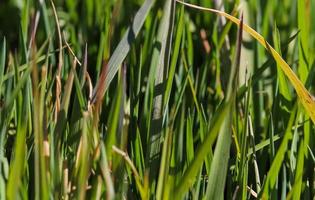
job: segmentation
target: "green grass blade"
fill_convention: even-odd
[[[109,199],[114,199],[115,193],[115,191],[113,183],[110,175],[110,169],[108,163],[105,145],[104,144],[102,141],[100,145],[101,157],[100,166],[101,170],[104,180],[104,181],[106,185],[106,193],[108,194],[105,196]]]
[[[180,14],[178,24],[177,22],[177,27],[176,31],[174,49],[172,55],[169,72],[168,74],[166,86],[165,90],[164,101],[163,99],[164,104],[164,108],[166,111],[166,105],[168,105],[169,100],[173,83],[174,75],[175,75],[176,65],[178,60],[179,50],[181,42],[184,25],[184,6],[182,6],[180,10]]]
[[[19,196],[19,191],[22,185],[22,179],[24,172],[25,168],[26,154],[26,144],[25,146],[26,132],[27,128],[25,123],[20,126],[19,127],[17,131],[17,137],[15,145],[14,154],[14,159],[12,163],[11,165],[10,163],[10,173],[7,185],[7,198],[10,199],[17,199]]]
[[[45,160],[44,149],[43,144],[44,146],[44,131],[43,133],[44,127],[44,92],[46,88],[46,70],[47,69],[43,68],[44,73],[42,77],[41,84],[40,84],[38,76],[38,70],[36,65],[34,63],[32,75],[32,79],[33,99],[34,103],[33,107],[34,125],[33,123],[34,131],[34,151],[35,165],[34,169],[35,179],[36,198],[47,199],[48,197],[48,192],[47,175],[46,177],[47,170]]]
[[[112,162],[113,157],[112,152],[112,145],[116,145],[120,146],[120,142],[118,136],[120,134],[116,133],[119,131],[118,128],[120,115],[121,109],[121,104],[123,100],[123,88],[122,77],[120,77],[118,85],[118,91],[115,96],[114,99],[113,104],[109,112],[109,120],[107,125],[108,129],[105,140],[106,151],[107,153],[107,158],[109,162]]]
[[[86,185],[89,175],[90,162],[91,160],[89,150],[89,144],[90,146],[89,140],[89,136],[91,136],[91,134],[89,134],[90,130],[88,128],[88,124],[89,116],[86,112],[83,115],[83,125],[81,138],[80,143],[79,152],[77,160],[79,161],[79,165],[78,167],[79,169],[78,174],[77,189],[77,199],[83,200],[85,199],[87,190]]]
[[[297,1],[298,15],[298,27],[300,31],[299,38],[299,45],[298,43],[299,51],[299,65],[298,70],[301,81],[305,84],[309,70],[309,61],[310,57],[309,52],[309,40],[310,34],[309,36],[310,24],[310,19],[309,12],[310,14],[310,9],[307,2],[305,1]]]
[[[221,128],[223,124],[224,120],[230,111],[231,106],[231,102],[228,103],[225,103],[222,105],[220,107],[217,111],[211,122],[212,126],[210,127],[212,127],[209,132],[204,139],[204,142],[197,148],[194,159],[185,172],[182,177],[178,184],[175,188],[173,195],[175,196],[175,199],[180,199],[188,190],[194,182],[198,173],[201,169],[202,164],[203,166],[204,160],[207,155],[211,150],[210,146],[211,148],[213,141],[212,135],[217,135],[217,133]]]
[[[297,106],[296,104],[292,111],[290,117],[290,119],[287,126],[286,131],[280,146],[275,156],[271,166],[268,173],[265,183],[264,182],[263,198],[269,198],[269,193],[274,187],[276,183],[280,169],[281,168],[284,157],[287,150],[288,143],[289,141],[292,137],[291,129],[296,119]]]
[[[10,172],[7,185],[7,199],[16,199],[20,197],[20,192],[23,188],[23,179],[25,175],[27,156],[26,136],[28,128],[29,106],[30,101],[29,86],[28,82],[30,79],[29,73],[25,73],[21,79],[20,79],[18,71],[15,66],[15,81],[18,81],[16,87],[14,91],[11,95],[11,99],[9,103],[5,105],[5,109],[11,110],[10,106],[15,106],[16,111],[17,125],[16,136],[14,148],[14,154],[12,162],[10,166]],[[20,30],[19,34],[20,38],[21,52],[22,61],[23,63],[27,62],[26,53],[26,47],[23,36],[21,30]],[[15,102],[15,105],[12,104]]]
[[[149,140],[150,180],[154,179],[157,175],[158,169],[158,164],[160,161],[160,157],[159,157],[161,149],[162,123],[162,111],[164,91],[164,77],[169,65],[169,57],[171,50],[172,33],[173,25],[174,9],[175,3],[172,1],[165,1],[163,11],[163,15],[159,25],[158,32],[156,38],[155,45],[150,66],[149,85],[149,89],[153,95],[152,104],[153,102],[152,114]],[[165,159],[169,160],[168,159],[170,151],[168,146],[164,145],[163,150],[162,156],[163,158],[161,162],[160,169],[160,175],[157,184],[157,189],[156,198],[161,200],[163,193],[165,180],[168,169],[168,164]],[[171,135],[165,137],[169,139],[164,142],[171,143],[172,139]],[[165,134],[171,134],[169,132]]]
[[[209,179],[206,196],[206,199],[224,199],[224,191],[228,166],[228,161],[230,157],[231,133],[231,129],[232,117],[231,115],[225,119],[220,130],[216,145],[213,159],[210,170]]]
[[[98,81],[95,89],[93,94],[95,97],[98,86],[99,87],[104,87],[104,92],[103,90],[101,96],[103,96],[121,65],[123,61],[127,55],[130,49],[131,45],[134,41],[140,30],[155,0],[146,0],[136,14],[132,23],[128,29],[127,30],[123,37],[114,51],[108,62],[108,69],[106,72],[106,77],[105,82],[102,82]]]
[[[236,49],[236,53],[235,60],[230,73],[230,77],[228,87],[226,93],[226,97],[225,101],[233,102],[230,110],[230,114],[225,118],[221,128],[219,134],[210,171],[209,178],[206,195],[206,199],[224,199],[224,189],[228,167],[228,163],[230,156],[230,149],[232,138],[231,136],[232,132],[232,125],[233,113],[235,113],[234,106],[235,97],[237,88],[238,80],[238,73],[240,65],[241,51],[242,36],[243,26],[243,15],[241,18],[237,41]]]
[[[304,167],[304,141],[302,140],[300,144],[299,150],[298,152],[297,165],[295,174],[294,187],[293,185],[294,190],[293,195],[293,199],[301,199],[302,188],[302,184]]]
[[[277,75],[279,82],[279,90],[280,94],[284,97],[286,101],[290,102],[292,99],[288,84],[287,83],[285,76],[278,63],[277,65]],[[279,31],[277,27],[277,25],[275,25],[274,29],[273,38],[275,49],[281,55],[280,39],[280,35]]]

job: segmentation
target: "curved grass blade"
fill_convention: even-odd
[[[306,89],[303,84],[295,74],[288,64],[287,64],[279,54],[265,39],[265,38],[258,33],[253,29],[246,24],[243,24],[243,27],[244,31],[248,33],[258,41],[273,57],[286,76],[290,81],[296,91],[299,98],[305,110],[309,115],[313,122],[314,124],[315,122],[315,103],[310,94]],[[176,1],[189,7],[194,8],[199,10],[208,11],[227,18],[228,19],[239,26],[240,24],[240,20],[224,12],[209,8],[206,8],[187,3],[177,0]]]

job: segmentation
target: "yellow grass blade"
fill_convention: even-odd
[[[304,107],[304,108],[312,120],[315,125],[315,103],[311,95],[310,94],[306,89],[302,83],[292,70],[290,66],[289,66],[272,46],[265,40],[263,36],[262,36],[253,29],[246,24],[244,22],[243,26],[243,30],[250,34],[253,37],[263,46],[267,49],[279,65],[288,79],[289,79],[291,83],[295,89],[298,96]],[[224,12],[217,10],[209,8],[206,8],[199,6],[183,2],[179,0],[176,0],[177,2],[185,5],[189,7],[194,8],[199,10],[208,11],[224,17],[231,21],[239,26],[240,24],[240,20]]]

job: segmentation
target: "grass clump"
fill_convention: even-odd
[[[169,0],[159,1],[150,0],[68,1],[38,1],[28,0],[20,2],[10,0],[0,4],[0,19],[12,20],[12,25],[0,21],[0,199],[214,199],[310,199],[314,197],[314,136],[315,102],[313,98],[315,51],[312,45],[315,40],[315,30],[312,25],[315,1],[209,1],[195,0],[187,2]],[[14,17],[3,10],[16,10],[19,17]]]

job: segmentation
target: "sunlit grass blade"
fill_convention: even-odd
[[[295,74],[288,64],[287,64],[279,54],[265,39],[265,38],[258,33],[253,29],[247,25],[245,23],[243,27],[244,31],[248,33],[252,36],[272,55],[283,71],[287,78],[288,78],[295,89],[299,98],[303,105],[305,109],[305,110],[309,115],[313,122],[314,124],[315,122],[315,103],[312,98],[310,94],[306,89],[303,84]],[[177,0],[176,1],[178,2],[193,8],[200,10],[208,11],[225,17],[233,22],[238,25],[240,25],[240,20],[224,12],[213,9],[207,8],[202,7],[190,4]]]
[[[299,38],[298,36],[299,42],[298,41],[299,57],[299,65],[298,70],[301,81],[301,82],[305,84],[309,70],[310,65],[309,60],[310,62],[309,47],[309,40],[310,36],[309,32],[310,28],[310,7],[308,6],[309,2],[305,1],[297,1],[297,7],[298,15],[297,13],[298,21],[298,27],[300,31]]]
[[[263,74],[272,63],[272,57],[262,64],[260,68],[256,70],[252,76],[252,83],[247,86],[247,87],[244,85],[241,86],[238,92],[238,97],[242,97],[245,93],[246,89],[247,88],[255,84],[260,80],[261,80]],[[288,39],[281,44],[281,51],[285,51],[287,48],[288,50],[288,46],[293,43],[293,42],[297,37],[300,31],[298,31]],[[277,48],[276,50],[278,51]]]

